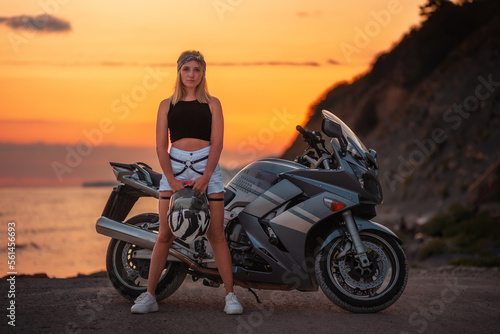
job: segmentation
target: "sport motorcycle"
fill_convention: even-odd
[[[309,147],[293,161],[272,158],[259,160],[241,169],[224,188],[224,231],[231,255],[235,285],[251,289],[317,291],[319,287],[334,304],[348,311],[358,313],[378,312],[387,308],[397,301],[407,285],[408,268],[401,240],[388,228],[371,220],[376,216],[375,207],[383,201],[382,187],[377,175],[379,168],[375,151],[367,148],[349,127],[339,117],[324,109],[321,131],[309,131],[296,127]],[[114,287],[127,299],[133,300],[146,290],[151,256],[159,226],[158,213],[144,213],[125,220],[138,199],[145,197],[159,198],[159,186],[162,175],[144,163],[123,164],[111,162],[112,169],[120,184],[113,188],[102,214],[96,224],[96,232],[112,238],[107,249],[106,260],[107,273]],[[222,283],[207,236],[190,244],[176,238],[169,251],[168,259],[156,289],[157,301],[165,299],[179,288],[188,274],[195,280],[202,279],[205,286],[217,287]]]

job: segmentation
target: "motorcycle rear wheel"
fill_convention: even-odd
[[[398,300],[406,287],[408,276],[408,268],[405,255],[399,244],[391,236],[373,231],[360,232],[360,237],[367,251],[367,255],[371,262],[370,266],[364,269],[354,255],[348,254],[339,260],[335,257],[341,252],[342,238],[335,239],[316,256],[315,269],[319,285],[327,297],[336,305],[348,311],[355,313],[374,313],[386,309]]]
[[[137,250],[141,249],[141,247],[116,239],[111,239],[108,248],[106,258],[106,266],[109,278],[117,291],[126,298],[130,300],[135,300],[139,295],[147,290],[147,284],[150,260],[133,258],[132,253]],[[187,272],[187,268],[183,263],[167,261],[165,268],[161,275],[155,292],[156,300],[160,301],[166,298],[172,294],[180,287],[184,280]],[[146,213],[132,217],[124,223],[139,226],[158,221],[158,215],[153,213]],[[157,227],[150,229],[157,231]]]

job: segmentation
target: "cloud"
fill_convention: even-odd
[[[209,62],[206,64],[213,66],[320,66],[319,62],[311,61],[302,62],[280,61],[258,61],[256,62],[212,62],[214,63]]]
[[[94,66],[117,67],[143,67],[148,66],[157,67],[155,66],[164,67],[177,67],[176,63],[165,63],[161,62],[147,63],[135,62],[113,61],[80,61],[76,62],[68,61],[60,62],[62,61],[36,61],[14,60],[0,62],[1,63],[7,63],[13,65],[26,65],[24,64],[37,65],[64,66]],[[335,64],[335,61],[330,60],[326,63],[322,63],[317,61],[306,61],[302,62],[286,61],[265,61],[243,62],[206,62],[209,67],[215,66],[222,67],[236,67],[259,66],[286,66],[309,67],[318,67],[327,64]]]
[[[259,66],[313,66],[311,67],[321,66],[320,62],[312,61],[299,62],[287,61],[264,61],[242,62],[211,62],[207,62],[207,66],[232,67]],[[104,66],[109,66],[113,67],[120,66],[142,66],[146,65],[149,66],[172,67],[176,67],[176,63],[154,63],[144,64],[132,62],[108,61],[104,61],[99,63],[99,65]]]
[[[10,60],[8,61],[0,61],[0,63],[7,63],[13,65],[26,65],[24,64],[37,65],[64,66],[94,66],[117,67],[143,67],[147,66],[167,68],[169,67],[176,68],[176,63],[172,62],[163,62],[145,63],[137,62],[115,61],[80,61],[76,62],[72,61],[37,61],[15,60]],[[221,67],[248,67],[252,66],[256,67],[263,66],[284,66],[307,67],[318,67],[328,65],[340,65],[341,63],[333,59],[329,59],[324,62],[316,61],[305,61],[301,62],[291,61],[260,61],[238,62],[212,62],[208,61],[207,64],[210,67],[214,66]]]
[[[327,62],[329,64],[334,65],[338,65],[341,63],[333,59],[328,59]]]
[[[322,15],[321,11],[317,10],[313,12],[304,11],[300,11],[296,13],[297,16],[301,18],[306,18],[310,17],[317,18],[321,16]]]
[[[4,23],[9,27],[16,30],[21,30],[28,29],[40,32],[63,32],[71,30],[71,26],[69,22],[55,17],[47,14],[43,14],[35,16],[30,16],[26,15],[6,17],[0,17],[0,23]]]
[[[206,66],[233,67],[260,66],[297,66],[314,67],[321,66],[321,63],[315,61],[293,62],[295,61],[264,61],[242,62],[212,62],[208,61]],[[106,61],[105,61],[99,63],[99,65],[104,66],[146,66],[175,67],[177,63],[154,63],[144,64],[133,62]],[[329,61],[330,65],[332,63]]]

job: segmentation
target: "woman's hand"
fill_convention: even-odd
[[[198,178],[193,181],[188,182],[187,185],[188,185],[192,186],[194,190],[201,192],[199,193],[204,193],[206,190],[207,189],[210,178],[205,175],[202,175],[202,176]]]
[[[173,193],[174,192],[175,192],[184,188],[184,187],[187,182],[185,181],[180,180],[173,178],[175,179],[169,180],[167,180],[170,187],[171,187]]]

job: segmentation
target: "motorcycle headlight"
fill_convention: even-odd
[[[363,168],[354,164],[349,163],[349,164],[362,188],[364,188],[365,181],[364,180],[363,176],[366,172],[367,171]]]
[[[378,179],[372,175],[368,173],[363,174],[364,185],[364,189],[373,196],[377,201],[381,202],[383,198],[382,188]]]
[[[377,178],[370,173],[365,169],[361,167],[354,164],[349,163],[349,164],[353,171],[360,184],[363,189],[374,197],[377,201],[381,201],[383,197],[382,191],[380,183]]]

